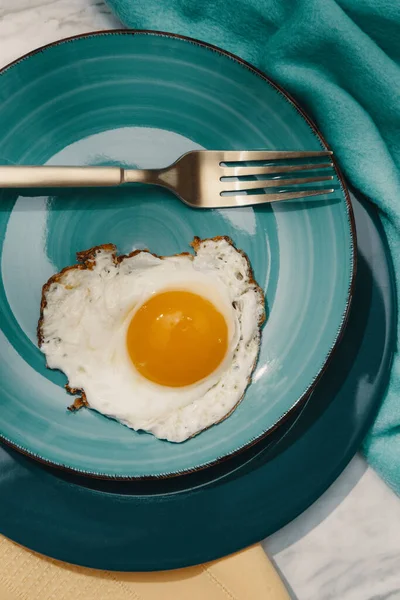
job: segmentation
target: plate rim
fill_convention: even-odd
[[[314,390],[331,362],[333,356],[342,338],[347,325],[354,292],[357,269],[357,237],[354,213],[348,188],[334,153],[331,158],[335,172],[338,178],[345,200],[350,233],[350,247],[351,251],[350,262],[351,272],[345,307],[340,324],[333,342],[319,370],[305,391],[279,419],[270,427],[258,436],[242,446],[227,454],[193,468],[161,474],[139,475],[114,475],[70,466],[41,456],[9,439],[0,432],[0,441],[22,454],[35,460],[40,463],[73,473],[98,479],[120,481],[136,481],[154,479],[163,479],[181,476],[202,470],[230,459],[256,444],[266,439],[290,418],[295,411],[303,408],[307,400]],[[66,37],[41,46],[15,59],[0,69],[0,77],[10,69],[26,60],[51,48],[87,38],[104,36],[126,35],[130,36],[143,35],[176,39],[207,49],[231,59],[252,72],[271,86],[290,103],[305,121],[324,149],[332,150],[314,121],[309,116],[294,97],[281,86],[262,71],[237,55],[212,44],[191,37],[169,32],[147,29],[107,29],[93,31]]]

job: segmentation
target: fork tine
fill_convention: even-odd
[[[221,167],[222,172],[221,177],[227,177],[250,176],[268,174],[288,173],[293,172],[309,170],[319,170],[333,167],[333,162],[328,163],[320,163],[296,165],[265,166],[239,167]]]
[[[274,188],[272,187],[278,188],[286,186],[297,185],[307,183],[313,183],[332,180],[334,176],[325,176],[321,177],[296,178],[288,179],[259,180],[255,181],[233,181],[225,182],[221,184],[224,192],[249,190],[253,189]]]
[[[208,205],[209,208],[226,208],[238,206],[247,206],[272,203],[278,201],[292,200],[332,193],[336,190],[332,189],[309,190],[294,192],[286,192],[269,194],[247,195],[228,195],[220,196],[212,205]]]
[[[325,156],[327,157],[332,155],[333,151],[265,151],[259,150],[257,151],[225,151],[219,153],[221,157],[220,162],[230,162],[253,161],[266,161],[288,159],[311,158]]]

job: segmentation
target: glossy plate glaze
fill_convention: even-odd
[[[393,273],[383,231],[375,212],[354,200],[358,237],[359,265],[352,308],[345,333],[330,366],[292,428],[271,452],[264,448],[266,441],[217,466],[189,475],[161,480],[134,482],[114,482],[73,475],[61,470],[43,466],[6,447],[0,448],[0,529],[3,534],[30,548],[61,560],[97,568],[133,571],[170,569],[201,563],[223,556],[260,540],[286,524],[313,503],[336,478],[357,450],[377,411],[387,384],[395,345],[396,317]]]
[[[167,475],[200,468],[238,451],[273,430],[313,388],[339,338],[348,311],[354,268],[352,217],[349,199],[337,174],[334,182],[336,194],[310,201],[242,209],[194,211],[166,192],[152,187],[98,190],[66,190],[62,193],[2,191],[0,202],[1,275],[0,282],[0,379],[1,437],[26,453],[50,463],[97,476],[125,478]],[[179,446],[131,430],[88,409],[72,415],[65,409],[71,401],[63,388],[66,380],[62,373],[46,370],[44,357],[37,347],[36,332],[42,284],[55,272],[75,262],[75,252],[108,242],[115,243],[122,254],[144,246],[161,255],[184,252],[195,235],[203,238],[227,234],[249,255],[258,283],[265,289],[268,312],[258,365],[252,383],[241,404],[229,419]],[[288,97],[249,65],[204,44],[163,34],[124,31],[96,34],[56,43],[22,59],[0,72],[0,160],[18,164],[123,164],[128,166],[155,167],[166,165],[193,148],[318,150],[326,146],[315,129]]]

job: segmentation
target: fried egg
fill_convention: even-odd
[[[46,358],[48,368],[63,371],[68,379],[67,391],[81,396],[75,406],[84,405],[120,422],[135,430],[144,430],[159,438],[179,443],[226,418],[242,399],[256,363],[260,344],[260,330],[265,317],[264,294],[255,281],[246,255],[235,247],[228,237],[201,240],[196,237],[191,244],[195,252],[161,258],[143,250],[117,257],[115,246],[111,244],[100,246],[77,254],[79,264],[66,268],[51,278],[43,288],[38,334],[39,345]]]

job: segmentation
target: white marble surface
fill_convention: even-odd
[[[400,501],[367,466],[362,458],[357,456],[334,484],[317,502],[298,518],[264,542],[265,549],[274,560],[294,599],[301,600],[373,600],[400,599]],[[115,28],[121,26],[101,0],[0,0],[0,67],[34,48],[64,37],[94,30]]]

